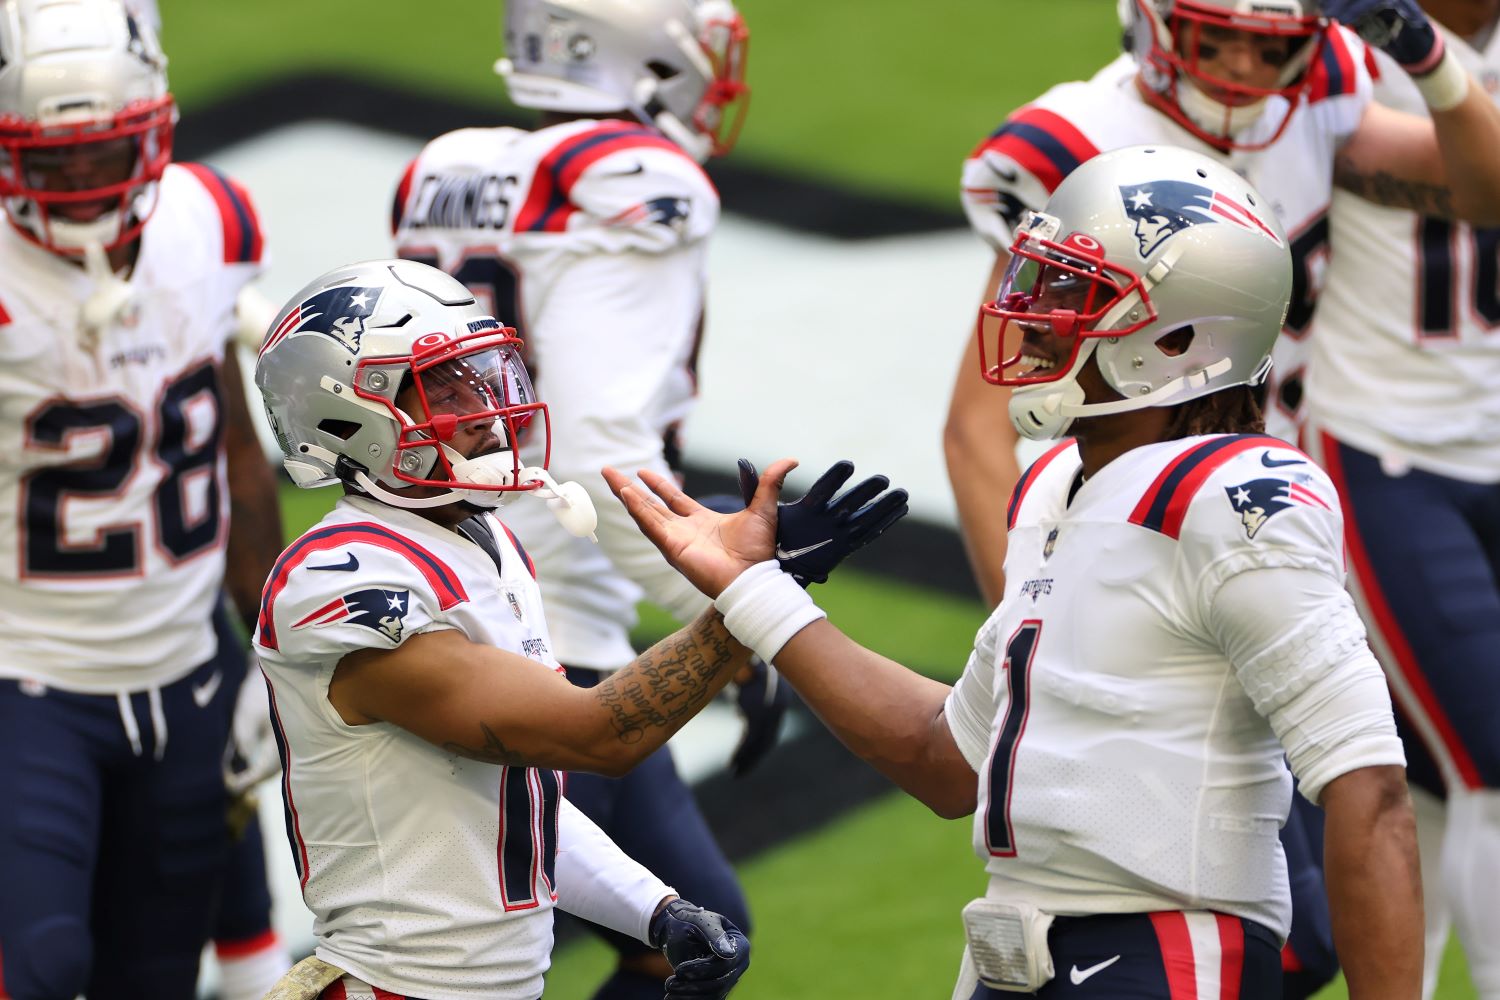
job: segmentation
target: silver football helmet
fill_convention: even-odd
[[[1279,138],[1311,83],[1310,69],[1325,43],[1329,23],[1318,15],[1316,0],[1117,0],[1125,50],[1135,58],[1146,94],[1157,107],[1199,138],[1222,148],[1263,149]],[[1248,44],[1255,58],[1275,74],[1264,87],[1210,73],[1204,67],[1225,44]],[[1251,142],[1239,142],[1238,137],[1265,114],[1272,97],[1285,101],[1275,111],[1281,116],[1270,131]]]
[[[24,236],[58,253],[81,254],[91,245],[108,248],[133,240],[155,207],[158,183],[170,159],[176,108],[167,89],[166,62],[152,28],[116,0],[4,0],[0,5],[0,197],[11,222]]]
[[[348,265],[319,276],[290,299],[270,326],[254,372],[273,432],[284,453],[286,470],[298,486],[311,488],[342,481],[397,507],[433,507],[463,499],[484,506],[496,506],[506,493],[535,490],[549,481],[520,465],[517,445],[524,437],[542,434],[542,454],[550,452],[546,406],[536,399],[513,330],[487,314],[467,288],[440,270],[411,261],[389,260]],[[418,499],[389,492],[413,486],[435,487],[439,494]],[[454,447],[455,443],[468,446],[470,455]]]
[[[1035,440],[1061,436],[1074,419],[1177,404],[1234,386],[1260,383],[1270,369],[1270,352],[1284,323],[1292,288],[1291,258],[1285,234],[1265,200],[1240,176],[1209,157],[1174,146],[1139,146],[1117,150],[1092,158],[1064,179],[1041,212],[1031,213],[1019,226],[997,300],[982,305],[978,332],[982,374],[988,382],[1013,387],[1009,414],[1021,435]],[[1088,403],[1077,377],[1092,357],[1105,381],[1123,399]],[[1043,340],[1070,353],[1065,357],[1037,345]],[[1004,355],[1006,341],[1016,346],[1010,357]]]
[[[659,130],[699,161],[729,152],[737,137],[750,97],[744,78],[749,31],[730,0],[507,0],[503,26],[506,57],[496,62],[496,71],[504,77],[512,101],[525,108],[586,113],[630,113]]]

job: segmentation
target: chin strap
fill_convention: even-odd
[[[521,467],[517,472],[510,452],[500,452],[474,459],[453,462],[454,482],[501,486],[532,482],[539,483],[523,493],[543,500],[562,527],[575,537],[587,537],[596,542],[597,513],[585,489],[576,482],[559,483],[542,467]],[[428,509],[462,501],[489,509],[500,507],[515,491],[475,490],[453,489],[432,497],[420,498],[402,496],[387,490],[361,469],[353,473],[355,484],[375,498],[392,506],[407,509]]]
[[[94,289],[80,308],[79,320],[81,337],[84,347],[91,351],[97,344],[99,335],[123,316],[131,306],[134,296],[131,286],[117,276],[110,264],[104,246],[99,241],[88,241],[84,247],[83,260],[85,273],[94,283]]]

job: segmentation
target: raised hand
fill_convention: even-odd
[[[1321,13],[1354,29],[1366,43],[1387,53],[1412,75],[1420,76],[1434,69],[1442,57],[1444,49],[1441,39],[1430,20],[1415,0],[1321,0]]]
[[[854,465],[843,459],[824,472],[801,499],[777,504],[775,555],[784,570],[804,586],[826,582],[831,571],[850,554],[876,538],[908,512],[908,493],[902,488],[886,491],[890,481],[883,475],[871,476],[835,497],[835,493],[854,473]],[[740,489],[745,498],[758,494],[761,481],[749,460],[739,459]]]
[[[686,495],[672,480],[648,471],[641,472],[641,482],[662,502],[658,503],[619,471],[609,468],[603,469],[604,478],[643,532],[665,556],[669,563],[705,594],[714,598],[747,567],[772,558],[775,550],[777,500],[786,475],[797,465],[794,461],[784,459],[774,463],[760,481],[745,510],[727,516],[707,509]]]

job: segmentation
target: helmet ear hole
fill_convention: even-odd
[[[356,422],[330,418],[319,421],[318,430],[347,441],[360,431],[360,425]]]
[[[1189,325],[1176,329],[1158,338],[1155,342],[1155,348],[1167,357],[1176,357],[1185,354],[1190,348],[1195,335],[1193,328]]]
[[[659,60],[653,60],[646,63],[647,69],[660,80],[667,80],[676,76],[681,72],[678,68]]]

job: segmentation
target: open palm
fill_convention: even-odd
[[[663,554],[670,564],[706,595],[714,598],[747,567],[774,557],[777,501],[786,476],[797,463],[785,458],[772,464],[761,478],[758,490],[745,511],[724,515],[705,508],[681,491],[672,479],[642,470],[640,479],[661,502],[657,501],[617,470],[606,468],[603,472],[605,479],[642,531]]]

